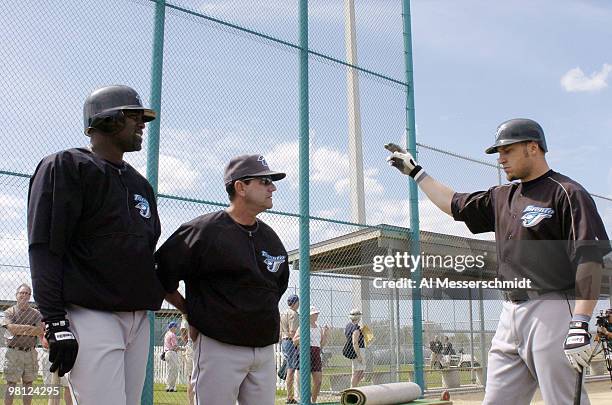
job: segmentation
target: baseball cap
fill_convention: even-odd
[[[280,180],[286,177],[286,174],[281,172],[277,172],[270,170],[268,163],[262,155],[241,155],[232,158],[226,167],[224,173],[224,184],[227,186],[237,180],[248,177],[269,177],[274,181]]]
[[[173,327],[178,327],[178,323],[175,321],[170,321],[172,322],[168,323],[167,328],[168,329],[169,329]]]
[[[320,312],[315,306],[311,306],[310,309],[310,315],[317,314],[321,313]]]
[[[293,294],[289,296],[287,300],[288,305],[292,305],[299,301],[299,297],[295,294]]]

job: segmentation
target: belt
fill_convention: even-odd
[[[522,303],[527,301],[536,299],[546,294],[555,292],[565,296],[565,299],[575,299],[575,290],[505,290],[507,291],[502,291],[502,295],[505,301],[516,303]]]
[[[29,348],[23,347],[14,347],[8,346],[9,349],[17,350],[26,352],[35,349],[32,347],[27,347]]]
[[[522,303],[531,300],[535,299],[545,294],[552,292],[553,291],[545,290],[540,291],[534,290],[511,290],[507,291],[502,291],[502,295],[505,301],[516,303]]]
[[[282,340],[292,340],[292,338],[287,337],[283,337]]]

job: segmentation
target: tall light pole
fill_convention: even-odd
[[[348,115],[349,157],[349,161],[353,163],[352,167],[349,167],[349,176],[351,212],[351,220],[356,223],[365,224],[365,211],[362,143],[359,90],[359,79],[357,70],[349,66],[347,69],[347,109]],[[345,37],[346,59],[347,63],[353,66],[357,66],[357,57],[355,23],[355,17],[354,0],[345,0]]]

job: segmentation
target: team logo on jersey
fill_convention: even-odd
[[[267,162],[264,157],[265,156],[260,155],[257,160],[259,163],[260,161],[263,167],[269,168],[269,166]]]
[[[529,205],[523,210],[523,214],[521,218],[523,227],[532,227],[540,223],[544,219],[551,218],[554,213],[554,210],[550,208],[545,208]]]
[[[134,199],[136,203],[135,207],[139,210],[140,215],[145,218],[150,218],[151,216],[151,212],[150,205],[147,199],[138,194],[134,194]]]
[[[286,260],[286,256],[282,255],[278,256],[273,256],[269,255],[266,251],[261,251],[261,255],[265,258],[264,261],[267,267],[267,270],[273,273],[276,273],[279,269],[281,264],[283,264]]]

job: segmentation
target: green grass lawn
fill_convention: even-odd
[[[165,384],[154,384],[154,405],[173,405],[178,404],[183,405],[188,404],[187,395],[187,389],[186,385],[177,385],[177,392],[170,393],[165,391]],[[324,368],[323,372],[322,393],[319,402],[336,400],[339,398],[325,394],[325,391],[331,391],[330,375],[339,374],[351,374],[351,366],[340,365]],[[425,368],[425,380],[426,384],[429,388],[442,387],[442,373],[438,370],[432,370]],[[413,369],[412,365],[402,365],[400,368],[400,381],[408,381],[412,374]],[[460,370],[460,381],[462,385],[472,384],[471,374],[469,370]],[[276,404],[284,403],[286,396],[286,390],[277,390],[276,397],[277,397]],[[34,397],[32,401],[33,405],[47,405],[48,398]],[[374,366],[374,372],[382,372],[391,371],[389,366]],[[367,373],[361,385],[368,385],[372,383],[372,375]],[[35,380],[34,386],[42,385],[42,379]],[[19,397],[15,397],[14,404],[21,404],[22,402]]]

